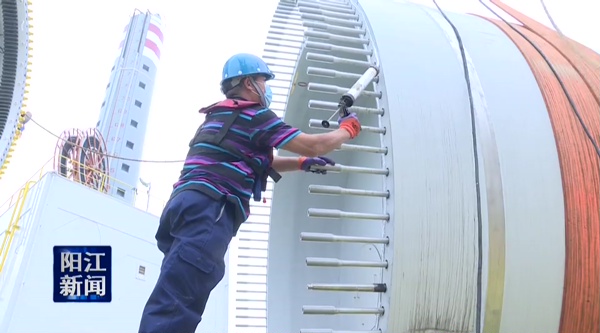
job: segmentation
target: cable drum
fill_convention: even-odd
[[[64,131],[59,137],[55,153],[54,169],[62,176],[102,192],[107,193],[109,189],[108,182],[108,159],[106,155],[106,146],[99,131],[96,128],[85,131],[75,129]]]

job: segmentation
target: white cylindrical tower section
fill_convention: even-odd
[[[109,172],[110,180],[110,194],[131,204],[134,203],[138,185],[140,162],[148,119],[157,68],[160,58],[164,38],[162,31],[161,19],[158,14],[136,12],[124,31],[124,38],[119,47],[119,55],[114,64],[97,126],[106,140],[110,164]]]
[[[288,30],[280,33],[280,55],[268,59],[272,67],[290,55],[284,44],[299,33],[291,22],[301,21],[304,28],[301,52],[286,65],[293,70],[285,121],[307,133],[320,133],[340,127],[334,120],[327,129],[320,122],[336,112],[338,101],[373,64],[381,68],[377,78],[367,87],[349,111],[357,113],[363,127],[360,136],[326,156],[337,161],[326,176],[292,172],[274,186],[269,234],[267,276],[268,332],[323,332],[422,333],[447,332],[481,333],[546,332],[558,333],[597,332],[600,309],[598,282],[600,250],[598,244],[597,199],[598,160],[582,127],[598,136],[597,105],[582,78],[559,48],[526,31],[542,51],[522,52],[531,46],[511,29],[479,16],[451,13],[405,1],[375,0],[327,0],[280,1],[274,21]],[[578,109],[547,98],[567,94],[552,84],[560,78],[573,86],[567,89]],[[550,66],[538,66],[544,51],[559,74],[545,78]],[[578,111],[584,121],[578,122],[573,112]]]

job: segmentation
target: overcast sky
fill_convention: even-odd
[[[164,1],[148,0],[108,0],[100,1],[56,0],[48,1],[34,0],[32,5],[34,31],[32,76],[28,106],[35,120],[57,135],[64,130],[74,128],[87,129],[95,126],[123,30],[135,8],[148,9],[163,16],[165,41],[157,75],[143,157],[148,160],[180,160],[185,157],[189,140],[202,120],[197,113],[199,107],[215,102],[222,97],[218,87],[223,62],[234,53],[243,52],[261,54],[269,25],[277,0]],[[48,161],[53,159],[57,140],[30,122],[17,146],[7,172],[0,181],[0,204]],[[547,5],[556,22],[564,33],[598,51],[600,46],[597,0],[546,0]],[[141,177],[153,183],[151,212],[159,214],[161,207],[160,203],[169,196],[173,182],[177,179],[182,164],[148,164],[141,167]],[[506,0],[508,4],[545,24],[549,23],[538,0]],[[475,0],[438,0],[441,7],[460,12],[471,12],[492,16]],[[145,207],[145,197],[141,196],[137,207]],[[420,0],[416,2],[432,5],[431,1]]]

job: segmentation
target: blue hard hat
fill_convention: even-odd
[[[269,80],[273,79],[275,76],[264,61],[261,58],[251,54],[241,53],[235,55],[228,59],[223,68],[221,86],[222,87],[225,82],[240,77],[252,75],[264,75]]]

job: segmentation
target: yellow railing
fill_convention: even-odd
[[[19,222],[25,206],[27,197],[31,188],[36,182],[32,181],[28,181],[23,189],[21,188],[10,219],[9,224],[5,232],[4,238],[2,244],[0,248],[0,274],[2,273],[5,264],[16,232],[20,229]]]
[[[43,164],[43,167],[37,170],[12,194],[0,205],[0,216],[4,215],[7,212],[15,205],[19,198],[21,191],[26,187],[28,183],[33,182],[35,183],[40,180],[44,173],[44,171],[52,171],[48,168],[50,167],[50,163],[53,159],[50,159]]]
[[[0,208],[6,207],[6,210],[0,210],[0,216],[9,210],[14,205],[13,211],[7,228],[6,228],[2,244],[0,248],[0,275],[2,274],[10,249],[16,233],[20,228],[19,224],[25,205],[27,201],[27,197],[31,189],[42,177],[44,168],[40,168],[33,176],[28,179],[23,187],[22,187],[5,202]],[[46,166],[49,161],[45,164]]]

